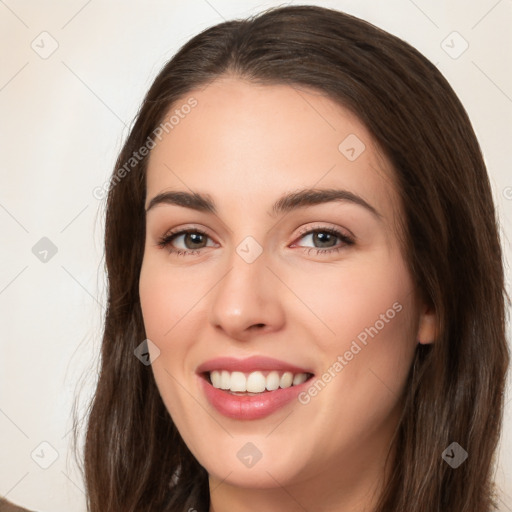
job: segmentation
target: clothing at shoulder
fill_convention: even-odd
[[[18,506],[10,502],[3,498],[0,498],[0,512],[32,512],[27,509]]]

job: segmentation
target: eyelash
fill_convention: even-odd
[[[356,241],[351,237],[343,233],[336,229],[329,227],[321,226],[319,227],[305,229],[300,232],[299,238],[302,238],[307,235],[315,233],[327,233],[333,235],[341,240],[345,245],[341,247],[328,248],[326,249],[311,247],[304,247],[302,248],[308,255],[312,250],[316,250],[316,255],[320,254],[324,255],[338,252],[346,246],[352,246]],[[203,248],[190,250],[176,249],[171,246],[171,242],[178,236],[194,233],[195,234],[200,234],[209,238],[209,235],[204,231],[198,228],[191,228],[168,233],[160,238],[157,245],[162,248],[166,248],[172,254],[179,256],[196,255]]]

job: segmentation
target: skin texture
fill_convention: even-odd
[[[385,473],[384,462],[400,412],[400,398],[418,341],[428,344],[435,339],[434,313],[420,302],[399,246],[394,219],[402,213],[389,165],[378,151],[369,133],[353,114],[318,92],[285,85],[258,85],[228,75],[191,94],[199,103],[153,149],[148,163],[146,208],[155,195],[168,190],[205,193],[216,203],[217,214],[162,203],[148,210],[146,244],[140,279],[140,297],[147,337],[161,350],[151,367],[164,402],[188,447],[210,475],[211,511],[280,510],[353,511],[372,510]],[[222,416],[209,404],[201,390],[196,368],[207,360],[222,356],[242,358],[254,355],[270,356],[312,370],[319,379],[361,334],[397,303],[401,308],[361,349],[306,405],[295,401],[265,418],[249,421],[235,420]],[[348,201],[332,201],[299,209],[273,217],[269,213],[274,202],[284,194],[307,188],[343,188],[363,198],[380,213],[380,219],[363,207]],[[169,231],[195,227],[208,233],[201,248],[188,255],[175,255],[157,244]],[[356,238],[353,246],[335,237],[322,245],[305,231],[330,227]],[[248,235],[254,238],[264,251],[253,263],[247,263],[235,250]],[[337,148],[349,134],[355,134],[366,149],[352,162]],[[247,442],[253,442],[263,457],[249,469],[236,455]],[[173,248],[192,250],[196,245],[188,238],[179,235],[172,243]]]

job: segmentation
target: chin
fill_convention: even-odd
[[[238,487],[257,489],[280,487],[301,479],[304,468],[308,466],[307,461],[299,459],[300,450],[297,450],[297,445],[287,447],[279,442],[277,447],[263,436],[258,438],[242,437],[237,436],[221,446],[219,442],[214,449],[212,445],[201,453],[201,447],[197,453],[196,458],[214,480]]]
[[[251,468],[242,467],[239,463],[234,467],[225,463],[221,466],[215,464],[204,466],[210,476],[224,484],[249,489],[266,489],[289,485],[290,482],[295,479],[295,475],[290,472],[291,468],[278,467],[270,462],[265,465],[261,459],[256,465]]]

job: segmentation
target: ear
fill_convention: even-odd
[[[433,343],[437,337],[437,330],[436,326],[437,322],[437,316],[434,307],[423,303],[419,319],[417,338],[418,343],[423,344],[429,344]]]

